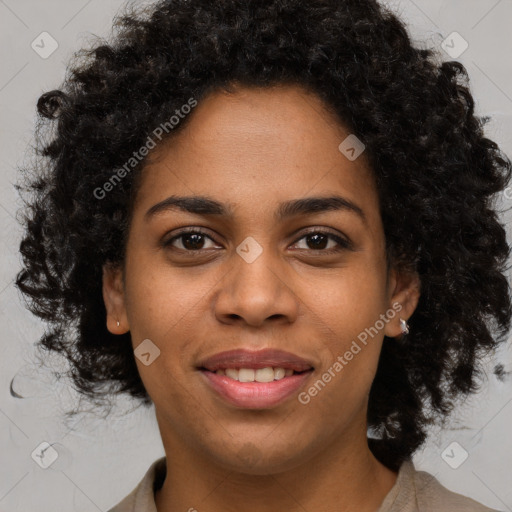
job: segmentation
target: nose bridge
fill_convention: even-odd
[[[216,305],[216,314],[224,319],[228,318],[241,317],[248,323],[259,324],[269,317],[287,317],[288,321],[292,321],[297,315],[297,300],[286,277],[290,274],[284,271],[285,262],[280,258],[275,248],[271,247],[270,237],[254,235],[246,237],[236,248],[236,254],[232,263],[232,267],[228,273],[218,297]]]
[[[235,272],[237,275],[237,280],[241,278],[248,285],[267,288],[269,293],[274,293],[279,280],[276,275],[279,271],[278,268],[280,265],[275,248],[271,247],[271,242],[267,236],[263,241],[262,237],[258,237],[260,243],[253,236],[248,236],[240,243],[236,249],[239,259],[235,261]]]

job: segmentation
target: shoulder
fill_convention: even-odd
[[[434,476],[427,472],[418,470],[413,465],[412,461],[407,461],[402,464],[397,481],[397,491],[393,506],[389,508],[389,512],[401,510],[410,512],[500,512],[496,510],[489,508],[478,502],[470,498],[449,490],[440,483]]]
[[[157,512],[154,496],[155,490],[159,488],[162,484],[166,474],[166,457],[164,456],[153,462],[137,486],[121,501],[106,512]]]
[[[470,498],[449,490],[440,483],[434,476],[427,472],[414,470],[413,473],[414,480],[418,495],[418,502],[431,505],[432,510],[456,512],[460,511],[471,512],[499,512],[494,509],[489,508],[478,502]]]

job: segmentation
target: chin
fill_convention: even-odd
[[[293,446],[294,452],[289,451],[292,447],[288,447],[286,452],[284,449],[280,450],[276,447],[267,446],[266,448],[259,448],[255,443],[247,442],[237,449],[228,453],[226,449],[217,457],[216,463],[230,471],[251,475],[268,475],[281,473],[295,468],[304,462],[305,456],[300,457],[297,453],[297,445]]]

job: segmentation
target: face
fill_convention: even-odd
[[[263,474],[293,468],[325,450],[366,438],[367,398],[376,371],[383,336],[400,336],[399,316],[406,319],[412,314],[418,298],[416,277],[387,270],[384,235],[375,180],[363,154],[351,161],[337,148],[350,133],[329,114],[316,96],[291,85],[268,89],[237,88],[234,93],[214,92],[197,104],[183,130],[154,150],[142,175],[129,232],[123,280],[121,270],[104,270],[104,295],[110,331],[117,334],[130,331],[134,350],[145,340],[146,364],[136,359],[141,378],[154,404],[165,447],[189,447],[207,461],[232,470]],[[216,354],[240,349],[248,350],[249,359],[231,361],[231,369],[248,368],[237,375],[243,380],[261,366],[291,366],[301,357],[307,371],[279,379],[279,369],[270,383],[240,382],[204,368]],[[201,197],[220,204],[187,203],[188,208],[166,200],[172,196]],[[311,198],[320,200],[300,208],[282,208],[288,203]],[[263,349],[278,349],[292,354],[274,361]],[[259,385],[259,394],[248,388]],[[183,233],[190,228],[200,233]]]

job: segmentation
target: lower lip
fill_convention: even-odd
[[[238,407],[245,408],[262,409],[274,407],[281,403],[295,393],[312,374],[312,370],[300,374],[296,374],[266,383],[254,382],[240,382],[223,375],[219,375],[211,371],[203,370],[201,372],[205,378],[207,383],[220,395],[230,403]]]

